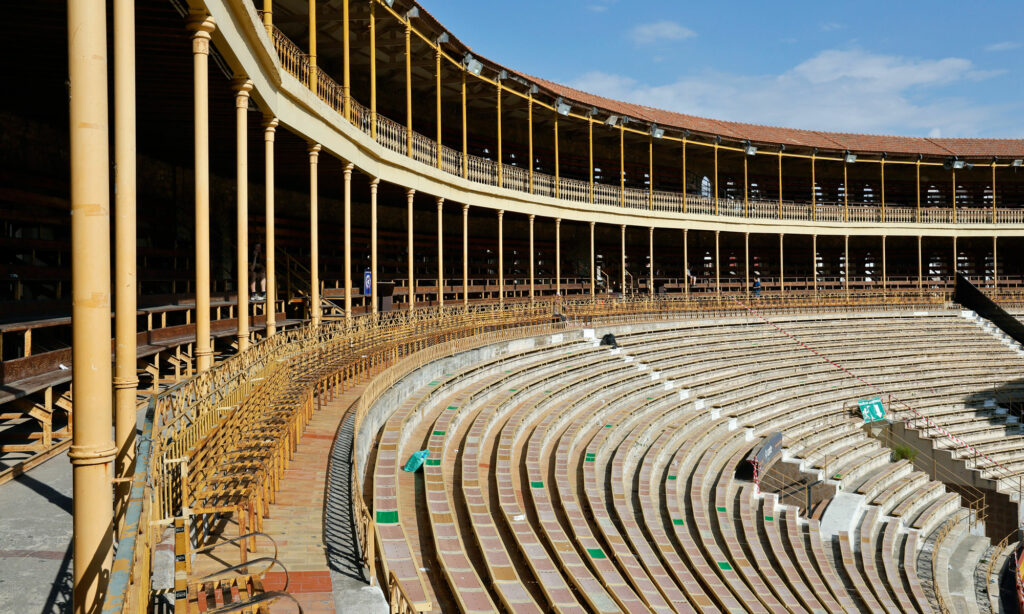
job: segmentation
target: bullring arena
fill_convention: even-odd
[[[1024,140],[877,136],[781,128],[698,117],[611,100],[531,76],[479,56],[413,0],[115,0],[111,3],[42,0],[1,25],[5,45],[31,50],[8,68],[20,90],[2,101],[0,365],[0,611],[93,613],[360,612],[912,612],[1017,613],[1024,603],[1019,530],[1024,479]]]

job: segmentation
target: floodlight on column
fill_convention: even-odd
[[[483,64],[477,60],[470,53],[466,53],[463,59],[463,64],[468,73],[478,76],[481,74],[483,68]]]
[[[844,155],[844,161],[848,164],[855,163],[857,159],[857,155],[847,150]]]
[[[449,34],[446,32],[442,32],[437,38],[435,42],[439,45],[450,42]]]
[[[566,103],[562,97],[558,97],[555,103],[557,113],[564,116],[568,116],[571,110],[571,106],[567,103]]]
[[[757,147],[752,145],[749,140],[745,142],[744,151],[749,157],[755,155],[757,151]]]
[[[1019,167],[1017,168],[1024,166],[1024,159],[1014,159],[1011,163],[1012,168],[1013,167]]]
[[[605,120],[604,124],[610,127],[616,127],[620,122],[620,117],[616,115],[611,115]]]
[[[665,132],[662,128],[658,127],[656,123],[651,125],[650,133],[653,138],[659,139],[663,137]]]
[[[407,22],[413,18],[418,18],[420,13],[419,8],[414,6],[408,10],[405,15]]]

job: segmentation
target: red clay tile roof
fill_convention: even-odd
[[[997,157],[1011,159],[1024,157],[1024,139],[933,138],[859,134],[806,130],[719,120],[674,112],[602,97],[511,69],[474,54],[478,59],[498,69],[504,69],[533,83],[557,96],[562,96],[582,106],[595,106],[607,112],[656,123],[663,127],[711,136],[718,135],[725,139],[735,141],[750,141],[759,146],[773,147],[783,143],[788,147],[813,148],[879,155],[883,153],[907,156],[947,157],[954,156],[977,158]],[[434,23],[440,31],[446,28],[419,4],[414,3],[420,6],[422,17]],[[452,46],[470,51],[469,47],[450,34]]]

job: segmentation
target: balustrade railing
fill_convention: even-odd
[[[883,208],[876,204],[819,203],[783,201],[749,200],[745,210],[742,198],[719,197],[716,209],[713,197],[687,195],[685,213],[751,218],[833,222],[978,224],[999,223],[1024,223],[1024,209],[1000,209],[993,213],[992,208],[921,208],[919,220],[917,208],[900,206]],[[590,202],[592,189],[594,204],[671,212],[683,212],[681,193],[627,187],[624,193],[616,186],[585,181],[561,176],[556,183],[554,176],[534,172],[533,193],[540,196],[555,197],[574,202]],[[494,186],[499,185],[497,163],[493,160],[469,154],[464,161],[461,152],[441,146],[441,169],[453,175],[465,175],[473,182]],[[305,84],[309,83],[309,59],[300,49],[275,27],[273,31],[273,42],[284,69]],[[409,155],[407,127],[377,114],[376,119],[376,141],[387,149],[405,155]],[[344,112],[344,89],[318,68],[317,73],[316,94],[337,111]],[[429,137],[413,132],[411,157],[418,162],[437,167],[437,144]],[[503,165],[501,183],[504,188],[522,192],[531,192],[527,169]],[[353,100],[349,100],[352,123],[365,133],[371,134],[371,112]]]

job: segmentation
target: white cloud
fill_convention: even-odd
[[[629,36],[636,44],[648,44],[665,40],[671,41],[676,40],[681,40],[697,36],[694,31],[681,25],[673,21],[663,20],[661,21],[638,25],[633,27],[629,32]]]
[[[822,23],[820,26],[821,31],[828,32],[843,29],[845,26],[842,24],[834,22],[828,22],[826,23]]]
[[[746,75],[712,72],[683,76],[664,84],[641,83],[629,77],[601,72],[586,73],[570,83],[572,87],[612,98],[690,114],[727,120],[820,130],[900,134],[927,134],[933,131],[947,135],[970,136],[991,128],[991,122],[998,113],[997,107],[980,105],[957,95],[948,95],[941,89],[992,77],[994,73],[977,70],[972,62],[963,58],[917,59],[877,54],[855,49],[823,51],[778,75]],[[1019,133],[1019,127],[1004,126],[1004,131]]]
[[[597,0],[595,3],[587,5],[587,9],[593,12],[603,13],[607,11],[611,6],[619,0]]]
[[[985,50],[991,52],[1010,51],[1021,47],[1022,43],[1013,41],[1003,41],[997,43],[991,44],[985,47]]]

